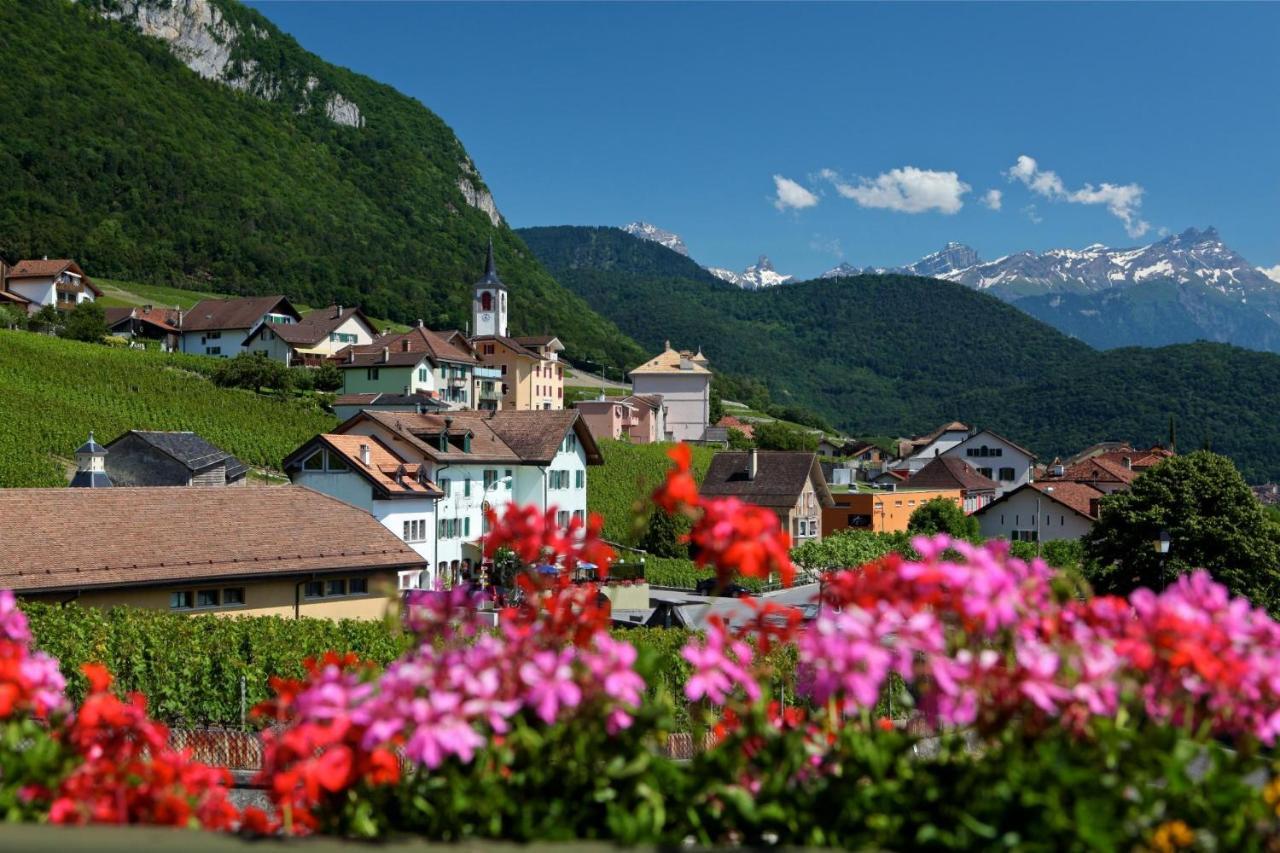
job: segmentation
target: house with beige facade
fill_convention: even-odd
[[[0,489],[0,512],[20,535],[6,536],[4,561],[0,562],[0,588],[11,588],[22,599],[100,607],[128,606],[187,614],[262,615],[340,619],[382,619],[397,596],[398,575],[427,568],[422,556],[367,513],[339,499],[297,486],[251,486],[242,488],[136,487],[37,489]]]
[[[498,392],[495,401],[496,407],[506,410],[558,410],[564,408],[564,368],[558,357],[565,347],[555,336],[514,338],[494,335],[472,337],[469,343],[484,371],[485,379],[493,383]]]
[[[661,396],[665,408],[664,440],[681,441],[702,441],[710,422],[710,390],[712,375],[707,360],[700,349],[696,352],[674,350],[667,340],[663,352],[629,372],[634,395]]]
[[[369,346],[378,333],[371,320],[357,307],[332,306],[308,312],[295,324],[262,324],[252,331],[243,342],[244,351],[262,353],[289,366],[300,365],[315,366],[347,346]]]
[[[666,407],[661,395],[631,395],[624,397],[601,397],[595,400],[582,400],[573,405],[579,410],[596,438],[624,439],[635,444],[646,444],[665,440],[665,427]]]
[[[9,305],[34,316],[44,306],[52,306],[60,310],[71,310],[83,302],[92,302],[103,293],[87,276],[74,260],[46,258],[35,260],[21,260],[10,268],[0,261],[0,305]]]
[[[701,494],[707,497],[732,497],[773,510],[796,544],[823,536],[822,521],[823,511],[834,507],[834,500],[825,480],[816,453],[800,451],[761,451],[754,449],[744,452],[728,451],[716,453],[703,480]]]

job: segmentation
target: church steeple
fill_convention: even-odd
[[[475,336],[507,336],[507,287],[501,280],[497,272],[492,237],[489,238],[484,276],[473,287],[473,327]]]

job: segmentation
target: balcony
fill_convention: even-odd
[[[501,369],[497,367],[480,367],[478,366],[472,369],[476,379],[500,379],[502,375]]]

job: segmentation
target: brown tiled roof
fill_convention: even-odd
[[[154,326],[166,332],[176,332],[179,312],[175,309],[152,306],[140,306],[136,307],[108,307],[104,309],[105,318],[108,328],[114,327],[128,319],[134,319]]]
[[[25,306],[31,303],[31,301],[17,293],[4,290],[0,290],[0,300],[6,301]]]
[[[0,563],[0,587],[24,592],[167,584],[178,582],[424,566],[422,558],[364,510],[309,489],[289,486],[248,486],[231,489],[206,489],[183,487],[117,487],[106,489],[0,489],[0,514],[23,534],[6,538],[4,559]]]
[[[917,448],[925,447],[947,432],[954,431],[967,431],[971,428],[958,420],[941,425],[929,433],[909,439],[908,443]]]
[[[341,366],[375,366],[382,364],[401,366],[417,364],[424,355],[436,363],[447,361],[474,365],[478,361],[473,354],[450,342],[441,334],[421,327],[417,327],[405,333],[389,333],[376,338],[368,345],[346,347],[336,355]],[[384,349],[389,351],[389,361],[381,361]]]
[[[54,277],[68,270],[80,276],[83,283],[87,286],[98,296],[102,296],[102,292],[87,276],[73,259],[23,259],[5,271],[5,279]]]
[[[959,488],[969,492],[994,491],[999,488],[995,482],[980,474],[976,470],[961,459],[949,456],[938,456],[913,475],[908,480],[909,485],[914,488],[952,489]]]
[[[520,356],[540,361],[545,360],[545,357],[527,347],[516,339],[508,337],[495,335],[479,336],[471,339],[472,346],[482,343],[495,342],[500,344]]]
[[[1096,501],[1104,496],[1103,492],[1085,483],[1062,481],[1038,481],[1028,485],[1040,493],[1086,517],[1096,520]]]
[[[203,299],[184,314],[182,325],[182,331],[205,331],[251,329],[268,313],[281,313],[300,318],[297,311],[285,297],[278,295],[256,297],[244,297],[228,299]]]
[[[702,494],[711,497],[735,497],[746,502],[775,509],[784,509],[795,505],[809,477],[813,478],[821,505],[829,507],[834,505],[815,453],[800,451],[757,451],[757,472],[754,479],[749,478],[748,470],[751,452],[727,451],[715,454],[704,478],[701,489]]]
[[[545,410],[482,412],[466,410],[437,414],[369,410],[363,411],[339,427],[341,432],[365,418],[378,422],[404,440],[425,457],[442,462],[477,462],[492,461],[535,464],[546,464],[552,460],[570,429],[574,431],[583,447],[589,464],[600,464],[602,459],[597,445],[577,410]],[[451,443],[447,450],[439,450],[438,437],[446,428],[447,419],[451,436],[471,435],[470,453]]]
[[[377,335],[372,323],[358,307],[341,308],[335,304],[327,308],[314,310],[304,315],[298,324],[278,324],[258,327],[245,341],[245,345],[264,330],[269,328],[288,344],[300,346],[309,346],[322,342],[336,329],[354,317],[358,317],[371,332],[371,337]]]
[[[1103,457],[1093,457],[1065,468],[1060,477],[1049,476],[1044,479],[1055,481],[1067,481],[1083,483],[1104,482],[1131,484],[1139,473],[1126,468],[1122,464]]]
[[[389,496],[440,497],[444,494],[435,483],[428,479],[420,478],[421,464],[408,462],[376,437],[340,434],[321,434],[293,453],[283,462],[286,471],[296,466],[316,448],[323,445],[340,455],[350,468],[365,478],[382,494]],[[363,464],[361,447],[368,447],[369,465]]]
[[[1139,472],[1158,464],[1175,455],[1173,452],[1161,447],[1153,447],[1149,449],[1123,449],[1108,451],[1101,454],[1094,458],[1107,460],[1123,466],[1126,458],[1130,460],[1131,468]]]
[[[551,335],[544,335],[540,336],[518,336],[511,338],[519,345],[527,347],[550,347],[554,344],[558,347],[551,347],[557,351],[563,351],[564,347],[557,336]]]

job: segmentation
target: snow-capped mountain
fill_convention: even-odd
[[[1097,244],[1079,250],[1055,249],[1040,253],[1026,251],[987,262],[976,262],[966,267],[933,273],[935,277],[959,282],[1014,299],[1026,295],[1061,292],[1090,293],[1155,281],[1203,284],[1226,295],[1244,297],[1260,289],[1270,294],[1277,292],[1277,285],[1265,274],[1223,243],[1216,229],[1211,227],[1203,230],[1190,229],[1146,246],[1116,249]]]
[[[747,290],[756,290],[781,285],[793,281],[793,276],[778,273],[767,256],[761,255],[756,264],[749,266],[739,274],[723,268],[706,267],[707,271],[719,278]]]
[[[689,252],[685,244],[679,235],[643,221],[635,221],[624,226],[623,230],[632,235],[642,239],[657,243],[688,258]]]

